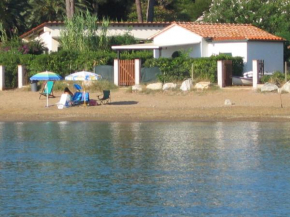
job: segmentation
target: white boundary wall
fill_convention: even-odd
[[[0,66],[0,91],[3,91],[5,88],[5,67],[1,65]]]

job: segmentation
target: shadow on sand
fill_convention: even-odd
[[[131,105],[138,104],[138,102],[136,101],[116,101],[118,102],[113,102],[107,104],[109,105]]]

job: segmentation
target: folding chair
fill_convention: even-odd
[[[40,99],[42,95],[44,96],[53,97],[54,99],[55,95],[54,97],[53,92],[54,81],[47,81],[42,90],[43,91],[38,94],[40,94],[39,99]]]
[[[106,104],[110,102],[111,102],[110,90],[103,90],[103,95],[99,95],[97,96],[98,98],[97,102],[98,101],[99,101],[101,105],[102,104]],[[103,97],[100,97],[101,96]]]

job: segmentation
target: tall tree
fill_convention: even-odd
[[[29,16],[26,20],[26,22],[29,28],[35,27],[36,26],[44,22],[51,21],[63,21],[63,19],[65,15],[65,5],[64,1],[60,0],[50,1],[52,0],[29,0],[29,2],[30,8],[28,12]]]
[[[142,12],[141,1],[142,0],[135,0],[137,14],[138,20],[138,22],[143,22]]]
[[[3,27],[8,35],[9,36],[11,36],[11,34],[15,34],[15,31],[19,33],[25,32],[24,31],[26,27],[26,23],[25,22],[27,14],[26,12],[29,8],[27,1],[9,0],[1,0],[0,3],[0,23],[2,23]]]
[[[153,22],[154,18],[154,6],[155,0],[148,0],[147,12],[146,14],[147,22]]]
[[[68,19],[72,19],[72,18],[74,15],[75,9],[75,5],[74,0],[66,0],[66,14]]]

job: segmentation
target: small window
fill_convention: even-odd
[[[182,53],[179,51],[175,51],[174,53],[173,51],[172,58],[180,57]]]

